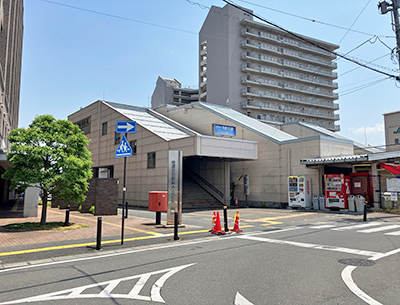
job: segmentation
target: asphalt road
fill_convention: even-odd
[[[154,303],[179,304],[351,304],[398,304],[399,294],[397,287],[399,278],[400,226],[397,222],[387,223],[379,221],[359,222],[342,215],[331,215],[313,214],[308,217],[280,218],[285,221],[280,224],[261,226],[269,220],[258,221],[259,225],[244,233],[173,242],[109,252],[104,251],[101,255],[72,256],[68,258],[60,258],[44,264],[23,266],[0,271],[0,304],[17,304],[29,302],[55,304],[150,304]]]

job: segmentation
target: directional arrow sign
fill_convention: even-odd
[[[115,153],[115,158],[124,157],[129,157],[133,155],[133,151],[126,138],[124,134],[119,145]]]
[[[116,128],[116,133],[136,133],[136,121],[117,121]]]

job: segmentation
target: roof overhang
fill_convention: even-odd
[[[352,155],[348,156],[340,156],[321,158],[300,159],[300,164],[305,165],[314,165],[325,164],[346,163],[351,163],[368,161],[368,155]]]
[[[214,157],[227,159],[250,160],[257,160],[258,156],[258,143],[255,141],[246,141],[227,138],[209,136],[199,135],[170,141],[170,149],[183,150],[183,157],[193,156],[210,157]]]

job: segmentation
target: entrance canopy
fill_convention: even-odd
[[[385,163],[382,163],[381,162],[380,167],[385,169],[389,171],[394,174],[399,175],[400,175],[400,165],[397,165]]]

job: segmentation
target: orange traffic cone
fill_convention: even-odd
[[[240,218],[239,220],[240,216],[238,210],[236,214],[235,213],[234,224],[234,228],[231,230],[229,230],[233,232],[240,233],[244,231],[240,229]]]
[[[210,232],[214,232],[215,230],[216,217],[216,213],[214,210],[211,224],[212,226],[211,230],[208,231]]]
[[[211,232],[214,234],[219,234],[217,235],[226,234],[226,232],[222,231],[221,226],[220,216],[218,211],[217,210],[216,218],[215,222],[214,231]]]

